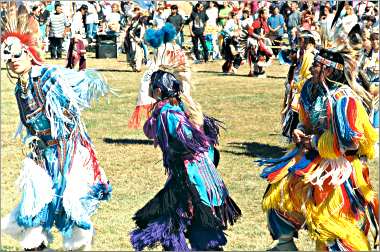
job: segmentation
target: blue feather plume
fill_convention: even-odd
[[[174,28],[173,24],[167,22],[161,29],[164,35],[163,38],[163,42],[166,43],[172,41],[176,36],[176,32],[177,34],[175,27]]]
[[[157,48],[161,46],[164,40],[164,34],[162,30],[158,30],[148,29],[145,33],[144,38],[147,43],[154,48]]]

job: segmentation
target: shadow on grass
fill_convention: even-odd
[[[229,77],[227,76],[234,77],[247,77],[248,79],[248,73],[242,74],[243,73],[239,74],[230,74],[224,73],[221,71],[213,71],[199,70],[194,72],[200,73],[204,73],[215,74],[219,76],[225,76]],[[250,76],[249,78],[251,78]]]
[[[105,143],[112,144],[116,144],[133,145],[152,145],[153,143],[153,141],[152,140],[134,139],[119,139],[103,138],[103,140]]]
[[[135,72],[131,70],[119,69],[108,69],[96,68],[97,71],[102,72]]]
[[[267,75],[267,78],[272,79],[286,79],[286,76],[279,76]]]
[[[271,145],[254,142],[231,142],[233,143],[228,143],[228,147],[229,147],[236,150],[221,150],[221,152],[229,153],[232,154],[240,156],[244,155],[245,156],[263,158],[277,158],[283,156],[287,150],[287,149],[277,146],[273,146]]]
[[[248,75],[248,71],[247,73],[229,74],[224,73],[221,71],[215,71],[203,70],[199,70],[195,72],[199,73],[214,74],[215,74],[219,76],[223,76],[240,77],[246,77],[251,79],[255,79],[257,77],[249,77]],[[279,76],[267,75],[266,78],[269,79],[284,79],[287,77],[285,76]]]

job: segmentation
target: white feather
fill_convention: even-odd
[[[92,226],[89,230],[85,230],[74,226],[72,233],[72,236],[68,238],[64,238],[63,245],[64,250],[67,251],[77,250],[81,248],[84,251],[90,251],[91,249],[92,238],[94,233]]]
[[[353,169],[349,161],[343,157],[338,158],[340,159],[328,160],[323,158],[318,168],[310,175],[306,176],[306,182],[319,186],[321,189],[325,181],[330,178],[331,179],[330,184],[334,186],[338,186],[342,184],[349,178],[351,174]],[[330,170],[327,169],[330,168]]]
[[[26,158],[23,163],[23,167],[20,175],[16,182],[19,186],[20,190],[23,194],[21,202],[20,213],[21,216],[32,217],[37,215],[41,211],[44,206],[52,201],[54,196],[53,184],[51,178],[45,169],[36,164],[32,159]]]
[[[18,212],[16,207],[10,214],[1,219],[1,232],[9,235],[20,242],[22,247],[26,249],[36,248],[36,247],[40,246],[43,241],[45,245],[48,245],[49,240],[47,234],[43,230],[41,226],[40,227],[28,228],[26,229],[18,225],[16,219],[17,212]]]

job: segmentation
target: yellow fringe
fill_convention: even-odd
[[[271,185],[264,198],[262,207],[264,211],[271,209],[275,209],[287,213],[302,213],[307,224],[310,237],[316,241],[316,248],[324,248],[323,244],[327,244],[339,238],[356,251],[366,251],[370,250],[370,245],[367,237],[359,227],[359,222],[352,216],[347,216],[342,211],[343,203],[343,195],[340,187],[335,188],[321,204],[316,205],[310,196],[307,196],[307,192],[311,189],[310,184],[305,184],[299,180],[304,186],[296,186],[293,191],[289,191],[289,184],[300,178],[289,175],[277,182]],[[355,168],[359,164],[354,164]],[[360,169],[356,172],[361,172]]]
[[[318,151],[320,155],[322,158],[331,159],[337,159],[338,157],[335,152],[334,149],[334,137],[333,133],[329,130],[326,130],[321,136],[318,141]]]
[[[263,211],[266,211],[270,209],[275,209],[287,212],[288,211],[292,211],[294,210],[292,202],[290,198],[290,193],[288,187],[289,180],[289,176],[286,176],[281,180],[276,183],[270,185],[270,187],[266,193],[263,199],[262,203],[262,207]]]
[[[358,188],[363,196],[367,202],[372,202],[376,198],[376,194],[373,190],[371,185],[366,182],[363,175],[363,166],[360,160],[361,159],[355,158],[351,163],[352,166],[354,170],[354,175],[356,187]]]
[[[356,101],[357,111],[357,116],[356,120],[355,125],[359,132],[363,132],[364,133],[363,137],[359,140],[359,145],[358,154],[367,156],[368,159],[373,159],[375,156],[375,150],[374,146],[377,141],[378,141],[379,137],[378,133],[373,127],[370,122],[369,117],[363,105],[358,101]]]
[[[315,206],[313,202],[309,200],[306,205],[306,220],[308,227],[309,233],[312,238],[321,242],[327,243],[337,239],[343,240],[347,244],[355,250],[366,251],[370,250],[370,244],[365,234],[359,228],[354,218],[342,214],[341,210],[343,205],[341,187],[334,189],[325,201],[318,206]]]

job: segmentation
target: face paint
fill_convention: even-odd
[[[3,60],[8,61],[12,59],[12,58],[16,59],[20,58],[22,54],[26,51],[26,48],[24,47],[19,39],[15,37],[9,37],[3,42],[2,46],[1,55]]]
[[[21,42],[18,38],[14,37],[9,37],[3,42],[1,51],[2,55],[2,59],[6,61],[8,66],[12,72],[16,73],[17,74],[22,74],[29,70],[31,68],[32,62],[31,64],[32,60],[28,55],[27,49]]]

